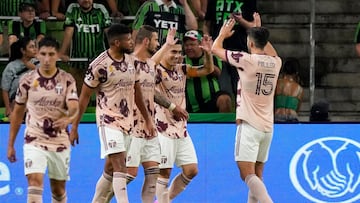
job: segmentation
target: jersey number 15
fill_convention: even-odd
[[[270,95],[273,92],[274,88],[274,82],[275,74],[263,73],[256,72],[257,80],[257,84],[255,92],[256,95],[258,95],[262,94],[266,96],[266,95]]]

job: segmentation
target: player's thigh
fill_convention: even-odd
[[[159,164],[160,169],[164,169],[173,168],[173,166],[175,162],[176,150],[175,139],[170,138],[167,136],[160,133],[159,133],[158,137],[160,145],[160,155],[161,153],[160,166]]]
[[[263,133],[260,144],[259,149],[259,151],[257,159],[258,162],[262,162],[264,163],[268,160],[269,152],[272,140],[273,134],[273,132],[269,132],[267,133]]]
[[[137,167],[139,166],[141,162],[141,152],[143,148],[145,141],[143,138],[133,137],[132,138],[129,147],[127,151],[126,166],[129,167]]]
[[[237,127],[236,135],[235,140],[235,147],[234,151],[235,161],[251,162],[255,163],[257,158],[259,147],[259,138],[258,131],[248,124],[244,122],[241,122]]]
[[[110,128],[105,126],[100,126],[99,128],[98,126],[100,144],[101,148],[101,158],[105,158],[111,154],[123,152],[126,152],[126,138],[124,137],[128,136],[121,131],[117,129]]]
[[[37,186],[42,187],[43,185],[43,177],[45,173],[47,166],[47,159],[44,150],[29,144],[25,144],[23,147],[24,167],[24,172],[27,177],[28,183],[31,186]]]
[[[176,140],[177,149],[176,153],[176,157],[175,162],[177,166],[180,166],[192,164],[196,164],[199,162],[198,161],[195,148],[191,138],[189,135],[187,137],[179,139]]]
[[[141,163],[148,162],[154,162],[159,164],[160,162],[161,157],[160,152],[160,144],[158,136],[154,137],[155,138],[145,140],[145,142],[142,149],[141,150]]]
[[[48,155],[48,170],[49,178],[52,179],[65,181],[70,179],[69,175],[70,165],[70,157],[71,149],[69,148],[59,152],[49,152]]]

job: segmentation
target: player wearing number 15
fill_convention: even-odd
[[[268,40],[269,36],[269,31],[265,28],[261,27],[261,20],[258,13],[254,13],[255,27],[248,29],[247,45],[250,53],[226,50],[223,47],[223,41],[234,33],[232,29],[235,24],[235,20],[231,19],[224,23],[217,38],[214,42],[212,49],[213,53],[237,68],[240,78],[238,83],[237,98],[236,120],[238,125],[237,128],[235,148],[235,160],[239,168],[241,177],[246,183],[249,189],[248,198],[248,203],[268,203],[273,202],[270,197],[262,180],[262,176],[264,165],[268,158],[268,154],[273,133],[273,101],[276,84],[281,66],[281,60]]]

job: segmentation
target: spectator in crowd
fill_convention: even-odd
[[[48,17],[53,16],[57,18],[57,20],[64,20],[65,18],[65,16],[63,12],[60,11],[64,9],[60,9],[65,7],[65,0],[39,0],[37,1],[38,3],[39,17],[42,19],[46,20]]]
[[[197,21],[191,9],[186,0],[180,0],[180,5],[176,4],[173,0],[149,0],[144,3],[140,8],[137,13],[133,25],[133,39],[135,39],[139,28],[143,25],[150,25],[158,29],[160,43],[165,42],[166,36],[169,28],[173,28],[177,29],[177,37],[182,40],[183,36],[188,29],[197,30],[198,28]]]
[[[25,1],[34,3],[33,1],[29,0],[1,0],[0,3],[0,16],[16,16],[18,15],[18,11],[20,3],[24,2]]]
[[[3,44],[3,30],[1,22],[0,23],[0,48]]]
[[[210,54],[213,59],[213,63],[210,65],[213,66],[213,72],[206,76],[198,77],[188,77],[186,81],[186,106],[188,112],[200,112],[204,113],[217,112],[231,112],[232,107],[230,95],[228,93],[221,91],[218,82],[218,77],[220,76],[222,63],[220,59],[214,56],[214,57]],[[191,30],[185,33],[183,42],[184,46],[185,54],[184,63],[189,64],[193,66],[203,66],[205,57],[204,52],[200,45],[202,37],[197,30]]]
[[[308,119],[312,122],[328,122],[330,121],[329,112],[329,103],[325,100],[321,100],[319,101],[314,103],[311,108],[310,115],[310,119]]]
[[[275,122],[298,122],[298,112],[300,108],[304,92],[302,87],[300,84],[298,72],[300,65],[299,61],[295,58],[290,58],[285,61],[283,67],[281,77],[278,81],[276,88],[275,97]]]
[[[360,21],[359,24],[358,24],[356,29],[355,40],[354,40],[356,44],[356,47],[355,45],[357,56],[359,56],[360,58]]]
[[[234,28],[234,34],[229,38],[224,40],[224,48],[236,51],[247,51],[247,46],[246,42],[247,36],[246,30],[254,25],[253,13],[257,11],[257,5],[256,0],[208,0],[206,14],[203,29],[204,34],[207,34],[214,37],[218,36],[219,31],[224,21],[230,18],[234,18],[237,22]],[[230,93],[233,98],[237,93],[237,83],[239,78],[235,68],[231,67],[231,65],[224,62],[222,68],[222,72],[219,78],[220,88],[225,91]]]
[[[106,49],[105,46],[105,33],[111,24],[110,16],[105,7],[101,4],[94,3],[90,0],[78,0],[77,3],[70,4],[66,13],[66,19],[64,23],[64,36],[62,46],[60,50],[60,56],[63,61],[69,61],[70,58],[87,58],[90,60],[94,58]],[[80,92],[83,82],[85,71],[88,66],[88,62],[82,63],[76,62],[78,63],[71,63],[71,66],[68,71],[73,75],[77,83],[77,87]],[[71,51],[70,49],[71,44]]]
[[[145,0],[126,0],[120,1],[122,0],[117,0],[117,3],[118,7],[123,14],[129,16],[135,16],[137,12],[143,3],[147,1]]]
[[[16,41],[21,38],[25,36],[27,36],[34,40],[38,43],[46,34],[46,25],[44,21],[40,20],[35,20],[36,4],[31,1],[25,1],[19,4],[19,11],[20,21],[16,20],[12,20],[8,22],[8,36],[9,46]]]
[[[35,69],[35,65],[38,61],[35,59],[36,53],[36,47],[35,42],[28,37],[25,37],[15,42],[11,46],[11,52],[9,62],[5,68],[2,74],[1,86],[3,99],[5,106],[5,116],[9,117],[13,108],[17,87],[18,89],[19,80],[22,75],[31,70]]]

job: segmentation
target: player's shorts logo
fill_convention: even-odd
[[[322,203],[326,202],[331,203],[347,203],[360,201],[360,143],[350,139],[338,137],[327,137],[311,141],[303,146],[296,152],[291,161],[289,170],[290,178],[297,191],[305,197],[313,202]]]
[[[162,156],[161,159],[161,164],[166,164],[167,162],[167,157],[166,156]]]
[[[25,168],[31,168],[33,163],[31,159],[27,159],[25,162]]]
[[[114,140],[109,140],[108,144],[109,148],[115,148],[117,144],[118,143]]]

